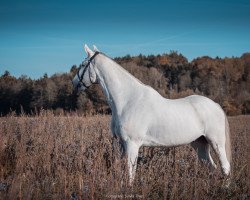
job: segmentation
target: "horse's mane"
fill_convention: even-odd
[[[133,79],[139,83],[145,86],[149,87],[151,87],[143,83],[137,78],[130,73],[119,64],[116,62],[111,58],[105,54],[101,52],[100,53],[99,51],[100,55],[102,55],[106,58],[110,60],[111,62],[115,64],[117,68]]]

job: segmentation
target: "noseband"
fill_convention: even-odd
[[[77,73],[77,74],[79,81],[77,87],[80,87],[81,86],[80,83],[86,88],[89,88],[90,86],[91,85],[87,86],[83,81],[83,79],[84,75],[89,67],[90,67],[90,64],[93,60],[99,53],[100,52],[95,52],[93,56],[89,59],[88,58],[87,64],[84,65],[85,67],[83,70],[82,74],[80,76],[80,69],[83,67],[81,66]],[[90,69],[89,72],[89,78],[91,83],[94,84],[97,82],[92,82],[90,75]]]

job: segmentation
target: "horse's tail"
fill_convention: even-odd
[[[228,160],[231,166],[232,162],[231,148],[230,133],[228,120],[226,114],[225,115],[225,137],[226,135],[225,145],[226,155]]]

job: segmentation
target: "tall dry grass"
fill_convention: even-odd
[[[249,146],[250,116],[229,117],[233,156],[233,172],[230,186],[226,188],[220,169],[212,170],[208,169],[207,164],[199,162],[193,149],[188,145],[175,148],[140,148],[136,178],[133,187],[128,186],[128,179],[126,159],[120,159],[119,143],[111,137],[110,128],[110,116],[95,116],[83,117],[75,115],[71,116],[55,116],[49,112],[43,112],[38,116],[33,117],[25,116],[17,117],[13,115],[0,118],[0,199],[102,199],[219,199],[250,199]]]

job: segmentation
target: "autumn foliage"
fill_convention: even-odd
[[[198,94],[207,96],[220,104],[229,115],[250,114],[250,53],[244,53],[241,57],[225,58],[211,58],[206,56],[197,58],[190,62],[182,55],[174,51],[168,54],[143,56],[141,55],[132,57],[128,56],[114,59],[136,77],[144,83],[149,85],[155,89],[162,95],[167,98],[177,98],[186,96],[192,94]],[[37,80],[32,80],[26,76],[22,76],[18,78],[12,76],[6,71],[0,78],[0,114],[5,115],[11,111],[30,114],[39,112],[40,109],[46,109],[53,110],[56,115],[65,112],[75,111],[79,113],[110,113],[110,111],[103,94],[99,86],[93,86],[84,93],[77,93],[73,92],[71,81],[77,70],[77,66],[73,65],[69,73],[59,74],[55,74],[49,78],[46,74],[41,78]]]

